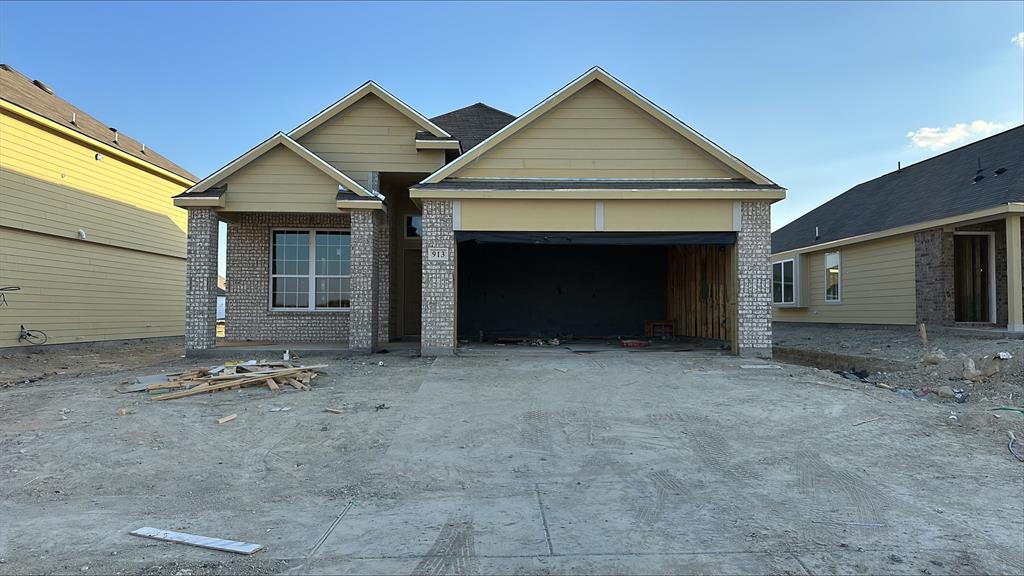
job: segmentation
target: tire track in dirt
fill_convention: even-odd
[[[478,571],[475,555],[474,530],[472,518],[467,516],[453,516],[447,520],[432,546],[412,572],[412,576],[431,576],[454,575],[458,576],[474,574]]]

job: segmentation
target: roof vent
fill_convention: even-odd
[[[113,133],[113,141],[115,144],[118,143],[118,132],[116,128],[111,127],[109,128]]]
[[[1001,175],[1007,171],[1008,170],[1004,167],[1000,167],[994,171],[996,175]]]
[[[39,88],[45,92],[52,95],[55,92],[49,86],[39,80],[33,80],[32,82],[35,86]]]
[[[73,111],[72,113],[71,124],[76,125],[77,125],[77,113]]]
[[[146,152],[146,147],[145,143],[142,143],[141,148],[141,153],[145,154]]]
[[[972,180],[972,182],[976,184],[977,183],[984,179],[984,176],[979,174],[980,175],[976,175]]]

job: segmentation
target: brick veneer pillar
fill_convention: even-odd
[[[216,335],[216,301],[218,233],[219,220],[213,208],[197,208],[188,208],[188,219],[186,277],[186,354],[207,350],[214,346]]]
[[[422,208],[422,255],[422,301],[421,352],[425,355],[449,355],[455,353],[456,341],[456,247],[453,225],[453,206],[450,200],[424,200]]]
[[[377,242],[376,253],[378,291],[377,316],[378,320],[377,337],[377,344],[387,344],[390,340],[390,313],[391,249],[391,234],[390,219],[386,210],[375,210],[375,229]]]
[[[375,349],[378,339],[379,267],[378,256],[379,238],[376,230],[380,217],[379,210],[366,210],[358,209],[351,212],[351,288],[352,292],[351,301],[349,346],[353,351],[371,352]]]
[[[737,257],[737,343],[739,355],[771,358],[772,353],[771,316],[770,203],[766,201],[751,201],[741,203],[741,228],[737,235],[736,253]]]

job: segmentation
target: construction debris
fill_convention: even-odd
[[[165,400],[185,397],[208,392],[215,392],[257,385],[266,386],[273,392],[278,392],[283,385],[299,390],[307,391],[311,389],[310,383],[317,375],[317,370],[328,365],[297,366],[284,361],[266,362],[249,361],[241,364],[229,364],[208,368],[199,368],[176,374],[149,376],[136,379],[136,383],[149,382],[144,389],[149,392],[165,392],[151,398],[155,400]]]
[[[1007,433],[1009,440],[1007,447],[1009,452],[1019,461],[1024,462],[1024,455],[1017,451],[1015,447],[1017,439],[1013,431],[1008,431]]]
[[[201,536],[185,533],[146,527],[129,532],[130,535],[195,546],[210,549],[223,551],[246,555],[250,555],[264,548],[262,545],[237,541]]]
[[[219,418],[217,421],[218,424],[223,424],[231,421],[237,418],[237,414],[232,414]]]
[[[336,414],[344,414],[344,412],[342,409],[334,408],[325,408],[325,410],[324,411],[329,413]]]

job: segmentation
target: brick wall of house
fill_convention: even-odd
[[[243,213],[228,224],[226,273],[228,289],[226,301],[226,339],[231,340],[243,340],[289,342],[334,342],[347,343],[349,339],[349,311],[270,311],[269,291],[271,230],[281,228],[314,228],[351,229],[349,213],[332,214]]]
[[[772,340],[771,321],[772,306],[771,302],[770,225],[770,201],[751,201],[741,203],[741,229],[737,234],[736,252],[737,256],[737,339],[740,356],[771,357]]]
[[[916,233],[914,237],[915,245],[915,285],[916,313],[918,322],[937,325],[948,325],[954,322],[953,246],[953,234],[942,229],[932,229]]]
[[[453,228],[453,203],[449,200],[424,200],[422,208],[422,250],[423,258],[421,350],[423,354],[430,355],[452,354],[455,350],[456,270],[456,246]],[[430,249],[447,249],[448,258],[444,260],[430,260]]]
[[[352,247],[352,307],[350,315],[350,328],[349,345],[354,350],[367,352],[373,350],[376,344],[378,327],[377,323],[379,286],[378,281],[379,264],[377,260],[379,241],[376,226],[375,210],[354,210],[351,215]]]
[[[218,254],[218,236],[219,218],[212,208],[197,208],[188,209],[188,221],[186,273],[186,353],[205,350],[214,347],[216,335],[216,297]]]

